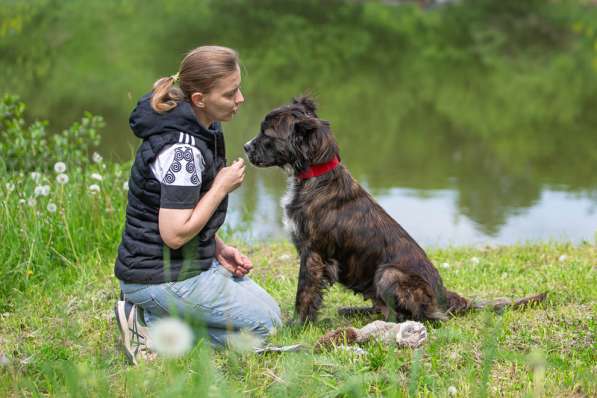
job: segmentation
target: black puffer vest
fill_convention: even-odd
[[[187,279],[210,267],[215,254],[215,234],[225,220],[228,197],[224,199],[200,233],[178,250],[168,248],[160,237],[158,225],[161,185],[152,172],[150,165],[165,146],[178,143],[185,133],[195,139],[190,141],[201,151],[205,166],[202,174],[200,199],[210,188],[217,173],[226,163],[224,141],[219,124],[213,124],[214,129],[205,129],[198,122],[190,104],[183,100],[171,111],[161,114],[154,111],[150,106],[151,93],[141,98],[131,115],[129,122],[134,134],[144,140],[137,151],[129,180],[128,204],[126,211],[126,223],[116,261],[115,274],[119,279],[129,283],[154,284]]]

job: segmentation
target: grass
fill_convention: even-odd
[[[96,164],[85,170],[69,170],[69,183],[61,186],[54,182],[55,174],[47,171],[36,183],[27,174],[1,173],[0,190],[4,198],[0,210],[0,279],[0,378],[0,396],[287,396],[448,396],[448,387],[456,387],[456,396],[597,396],[595,335],[597,247],[589,242],[578,245],[555,243],[502,247],[441,249],[428,252],[435,264],[449,264],[439,268],[447,286],[470,297],[520,296],[548,290],[548,300],[540,306],[497,314],[490,312],[474,312],[437,325],[428,324],[429,341],[417,351],[369,343],[364,356],[340,350],[258,355],[228,351],[212,351],[201,339],[192,352],[180,359],[162,359],[135,367],[129,366],[119,348],[112,309],[118,293],[117,281],[113,276],[113,264],[122,226],[126,197],[122,187],[127,166]],[[249,245],[226,237],[251,257],[256,268],[251,276],[280,303],[286,321],[292,315],[298,268],[295,250],[285,241]],[[282,327],[270,342],[277,345],[302,343],[309,347],[328,329],[347,325],[362,326],[374,318],[343,319],[335,313],[338,306],[363,304],[361,298],[335,285],[326,295],[319,322],[302,327]],[[50,195],[36,197],[37,203],[32,207],[18,201],[32,197],[35,185],[50,185]],[[87,187],[96,182],[101,192],[92,195]],[[58,211],[48,212],[47,203],[56,203]],[[102,181],[90,178],[92,172],[102,173]],[[15,190],[7,189],[6,184],[14,184]]]

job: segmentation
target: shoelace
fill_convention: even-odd
[[[148,350],[145,341],[145,336],[139,333],[137,320],[137,315],[136,310],[134,307],[130,314],[133,318],[132,327],[133,328],[129,327],[129,330],[132,334],[132,339],[131,343],[136,348],[134,352],[135,356],[142,350]]]

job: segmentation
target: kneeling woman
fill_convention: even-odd
[[[251,261],[235,248],[227,245],[216,234],[225,219],[229,193],[241,185],[246,173],[242,158],[226,168],[223,133],[219,124],[231,119],[245,100],[240,90],[241,77],[238,56],[234,50],[217,46],[203,46],[193,50],[185,56],[176,75],[157,80],[151,93],[141,98],[130,117],[130,125],[134,133],[143,140],[137,151],[130,178],[126,223],[115,266],[115,273],[120,282],[124,300],[116,304],[116,316],[127,355],[133,363],[148,353],[147,328],[159,317],[173,316],[204,325],[213,345],[225,346],[230,336],[244,329],[263,339],[281,322],[279,307],[272,297],[245,275],[252,269]]]

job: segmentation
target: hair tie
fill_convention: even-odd
[[[171,77],[175,83],[179,81],[179,72],[175,73],[177,74],[171,76]]]

